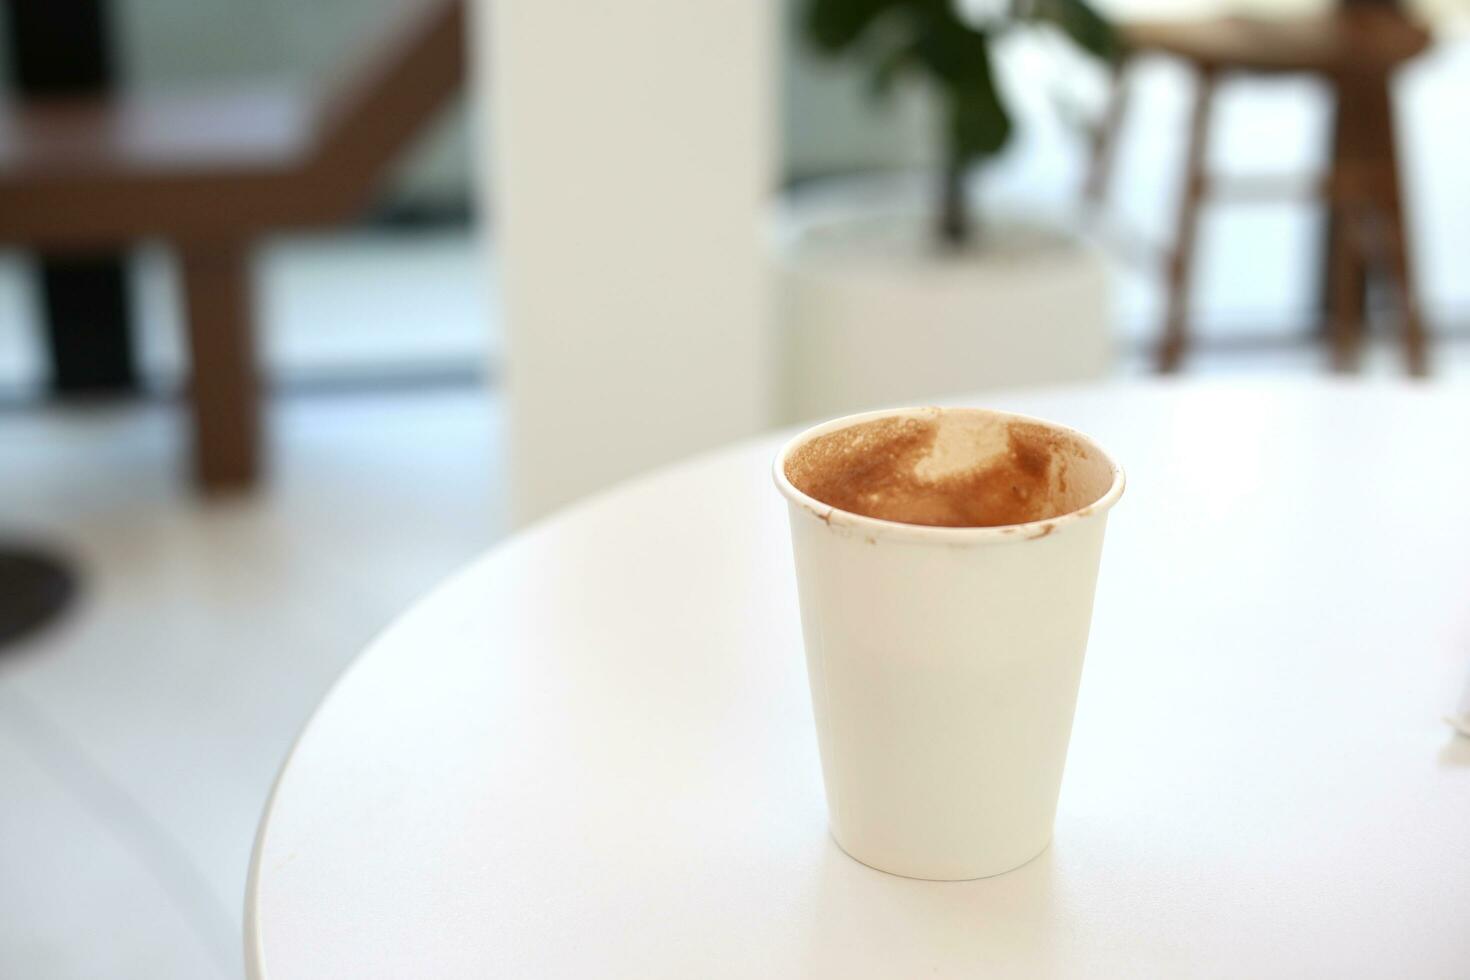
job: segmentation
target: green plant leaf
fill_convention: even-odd
[[[839,53],[853,46],[889,8],[904,6],[903,0],[806,0],[803,19],[806,35],[818,50],[828,53]]]
[[[995,85],[987,49],[981,48],[983,53],[975,59],[975,66],[962,84],[948,86],[945,90],[948,114],[949,159],[952,165],[961,166],[998,153],[1010,139],[1012,124]]]
[[[963,85],[983,80],[989,76],[988,56],[989,40],[986,34],[963,23],[948,8],[937,11],[924,11],[917,19],[914,47],[915,55],[931,73],[948,85]]]
[[[992,155],[1004,146],[1011,132],[1010,118],[1001,102],[991,66],[989,33],[962,22],[948,3],[933,4],[925,0],[919,0],[924,5],[917,10],[912,56],[915,66],[923,68],[944,105],[947,147],[945,155],[950,165],[961,167],[981,157]]]

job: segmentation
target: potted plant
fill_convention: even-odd
[[[1015,129],[1004,85],[997,79],[995,47],[998,39],[1022,29],[1050,29],[1090,56],[1105,62],[1113,57],[1116,39],[1107,22],[1084,0],[804,0],[800,29],[811,50],[863,68],[872,92],[883,97],[901,83],[922,86],[933,110],[935,172],[921,196],[914,196],[912,182],[843,181],[787,199],[780,228],[787,374],[784,415],[796,419],[1004,385],[1068,380],[1099,375],[1109,363],[1107,276],[1102,259],[1076,236],[1036,223],[979,219],[968,189],[970,175],[1006,147]]]

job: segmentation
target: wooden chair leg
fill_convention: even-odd
[[[1415,281],[1409,256],[1408,236],[1404,221],[1401,185],[1389,79],[1385,76],[1372,89],[1373,101],[1372,118],[1378,121],[1377,145],[1382,155],[1379,179],[1373,183],[1375,209],[1381,221],[1381,242],[1386,258],[1385,269],[1396,297],[1400,316],[1400,335],[1407,373],[1415,377],[1425,377],[1429,372],[1428,338],[1420,315]]]
[[[1206,189],[1206,159],[1208,136],[1216,82],[1214,72],[1203,71],[1198,81],[1190,125],[1184,189],[1176,222],[1175,240],[1167,275],[1167,293],[1163,335],[1157,356],[1157,365],[1160,373],[1173,373],[1179,369],[1188,343],[1188,308],[1200,209]]]
[[[1365,258],[1358,244],[1360,230],[1357,225],[1360,217],[1353,208],[1334,207],[1331,219],[1331,240],[1328,248],[1331,265],[1328,270],[1328,282],[1332,290],[1328,303],[1328,338],[1330,345],[1332,370],[1341,373],[1356,372],[1360,363],[1362,334],[1364,325],[1364,277]]]
[[[1401,336],[1407,373],[1414,377],[1426,377],[1429,373],[1429,341],[1421,317],[1411,274],[1401,210],[1395,208],[1386,223],[1385,245],[1388,252],[1390,275],[1397,296],[1401,319]]]
[[[1329,193],[1326,200],[1327,212],[1324,224],[1322,278],[1322,308],[1324,315],[1320,334],[1333,345],[1334,366],[1338,356],[1339,329],[1345,320],[1362,328],[1366,312],[1367,274],[1363,255],[1340,255],[1340,249],[1351,248],[1353,232],[1342,227],[1343,222],[1352,220]],[[1340,186],[1344,177],[1353,166],[1353,125],[1349,106],[1342,93],[1337,92],[1334,106],[1330,188]],[[1349,281],[1339,281],[1345,275]]]
[[[185,317],[191,360],[189,396],[193,419],[195,478],[206,491],[243,490],[255,484],[260,468],[259,396],[255,356],[248,247],[242,242],[186,243],[180,251]]]
[[[1092,143],[1087,172],[1083,188],[1083,203],[1088,210],[1094,212],[1100,209],[1106,196],[1122,122],[1127,107],[1126,62],[1120,61],[1111,74],[1108,102],[1102,119],[1092,135]]]

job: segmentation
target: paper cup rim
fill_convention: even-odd
[[[777,453],[772,463],[772,474],[777,488],[789,501],[830,526],[847,528],[890,539],[943,543],[1005,543],[1043,538],[1078,523],[1107,512],[1122,495],[1126,482],[1125,472],[1114,457],[1092,437],[1074,428],[1049,420],[1027,415],[974,406],[913,406],[877,410],[847,415],[809,427],[788,440]],[[1108,489],[1095,500],[1078,509],[1040,520],[1023,523],[980,527],[957,527],[912,524],[870,517],[832,506],[810,496],[792,484],[786,475],[785,464],[794,449],[824,434],[876,419],[936,415],[949,411],[978,412],[1005,419],[1040,425],[1078,439],[1102,455],[1110,468],[1112,479]]]

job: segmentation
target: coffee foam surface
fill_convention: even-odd
[[[1105,493],[1113,480],[1110,464],[1089,444],[1068,431],[1039,423],[975,409],[931,409],[912,415],[873,419],[817,436],[789,453],[784,470],[789,481],[806,494],[835,508],[880,519],[931,526],[995,526],[1043,521],[1087,506]]]

